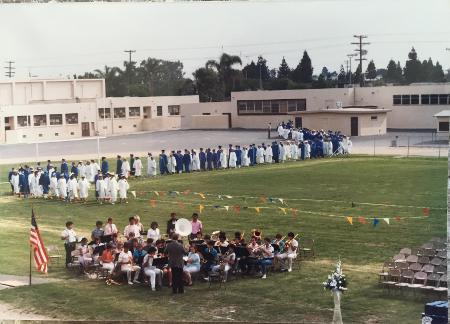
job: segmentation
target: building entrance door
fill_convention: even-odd
[[[86,137],[90,136],[90,126],[89,122],[82,122],[82,136],[84,137]]]
[[[295,128],[302,128],[302,117],[295,117]]]
[[[351,117],[351,136],[359,136],[358,129],[358,117]]]
[[[223,115],[227,115],[228,117],[228,128],[232,128],[232,122],[231,113],[223,113]]]

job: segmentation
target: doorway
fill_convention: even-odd
[[[358,117],[351,117],[351,136],[359,136],[358,129]]]
[[[90,136],[90,123],[88,122],[82,122],[82,135],[83,137],[87,137]]]
[[[223,115],[228,115],[228,128],[232,128],[232,124],[231,113],[223,113]]]
[[[295,117],[295,128],[302,128],[302,117]]]

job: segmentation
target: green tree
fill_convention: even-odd
[[[231,91],[235,91],[237,80],[241,75],[239,70],[234,69],[234,66],[238,64],[242,66],[242,62],[239,56],[231,55],[223,53],[219,60],[220,61],[210,60],[206,62],[206,67],[207,69],[211,68],[216,70],[218,74],[220,82],[221,80],[225,92],[224,94],[226,98],[230,98]]]
[[[347,76],[345,71],[343,65],[340,66],[340,71],[338,75],[338,85],[339,87],[343,87],[346,82],[347,84]]]
[[[371,79],[372,80],[376,78],[377,76],[377,71],[374,63],[373,60],[371,60],[368,65],[366,71],[366,75],[367,79]]]
[[[217,71],[213,70],[214,69],[204,67],[196,70],[193,74],[195,82],[196,89],[199,96],[201,102],[220,101],[224,100],[224,92],[223,83],[220,78]]]
[[[388,64],[386,74],[384,78],[386,82],[395,83],[401,83],[402,81],[402,69],[400,65],[400,62],[395,63],[395,61],[391,59]]]
[[[437,61],[435,66],[433,68],[431,79],[432,82],[445,82],[446,79],[444,74],[442,66],[440,65],[438,61]]]
[[[282,61],[278,70],[277,75],[278,79],[288,79],[290,75],[291,71],[284,57],[283,57]]]
[[[242,70],[242,74],[245,80],[246,79],[259,79],[259,68],[252,59],[251,63],[246,65]]]
[[[353,84],[357,84],[361,83],[363,75],[362,76],[361,69],[361,64],[358,64],[356,71],[353,73],[352,78],[352,82]]]
[[[94,72],[97,78],[105,79],[106,96],[113,97],[121,97],[127,95],[127,85],[124,78],[124,72],[118,67],[109,67],[105,65],[103,70],[98,69],[94,70]]]
[[[312,67],[311,60],[306,50],[303,52],[303,56],[300,62],[294,70],[292,74],[292,77],[293,81],[300,83],[311,83],[312,81],[313,68]]]
[[[420,82],[422,78],[422,66],[421,62],[417,59],[417,54],[413,46],[412,48],[408,55],[409,60],[406,61],[404,69],[404,76],[406,83]]]
[[[330,74],[327,68],[328,67],[323,67],[320,75],[318,76],[322,75],[326,81],[327,80],[330,78]]]
[[[183,68],[183,64],[179,61],[167,61],[153,58],[149,58],[142,61],[137,71],[137,83],[145,84],[148,89],[149,96],[177,95],[185,82]]]

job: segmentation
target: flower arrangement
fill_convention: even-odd
[[[340,259],[336,265],[336,269],[333,271],[331,275],[328,275],[328,279],[324,282],[323,281],[323,286],[325,290],[338,291],[344,292],[347,288],[347,281],[346,277],[342,272],[341,263]]]

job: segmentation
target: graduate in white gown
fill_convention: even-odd
[[[122,203],[123,202],[128,203],[127,198],[127,190],[130,188],[126,178],[123,175],[118,182],[119,191],[119,195],[120,203]]]
[[[241,163],[243,167],[248,167],[250,163],[250,160],[248,156],[248,149],[245,147],[243,147],[242,151],[242,155],[241,159],[242,161]]]
[[[348,138],[348,145],[347,143],[348,147],[348,154],[351,154],[352,152],[352,142],[350,138]]]
[[[194,171],[199,171],[200,169],[200,160],[198,155],[196,151],[194,150],[192,150],[191,153],[191,160],[192,166],[191,170]]]
[[[225,149],[224,149],[220,155],[220,158],[221,168],[227,168],[228,163],[227,160],[227,155]]]
[[[283,132],[283,137],[286,141],[288,139],[290,131],[290,129],[284,129]]]
[[[113,174],[112,174],[109,182],[108,189],[110,196],[111,199],[110,200],[111,204],[115,204],[115,203],[117,200],[117,196],[119,188],[119,186],[115,175]]]
[[[35,177],[35,173],[34,173],[33,169],[30,169],[30,173],[28,176],[28,182],[30,193],[31,196],[36,197],[37,193],[37,185]]]
[[[293,143],[292,143],[290,147],[291,153],[291,158],[294,160],[298,160],[298,146],[295,142]]]
[[[281,144],[280,142],[279,147],[279,159],[280,163],[284,162],[286,159],[286,155],[285,148],[282,142]]]
[[[279,137],[283,137],[284,132],[284,128],[283,127],[280,123],[277,129],[278,135]]]
[[[86,168],[83,162],[81,161],[80,160],[77,166],[78,171],[78,175],[81,179],[81,176],[85,176],[86,172]]]
[[[124,158],[123,159],[123,160],[121,168],[121,174],[125,176],[127,179],[131,170],[129,162]]]
[[[153,157],[151,153],[148,153],[147,166],[147,175],[151,177],[157,176],[156,175],[156,162]]]
[[[99,165],[95,160],[91,160],[91,164],[90,162],[91,168],[91,173],[92,177],[91,180],[87,179],[92,183],[95,181],[95,177],[100,169]]]
[[[139,157],[135,157],[135,160],[133,164],[133,168],[135,169],[135,176],[138,177],[142,175],[142,162],[140,158]]]
[[[265,150],[265,154],[264,155],[266,164],[267,163],[272,163],[273,156],[273,152],[271,147],[272,146],[268,145]]]
[[[286,159],[289,160],[290,160],[292,156],[291,155],[291,145],[290,141],[287,141],[285,144],[285,149]]]
[[[303,131],[302,130],[298,130],[298,135],[297,133],[298,141],[301,142],[302,142],[304,138],[303,133]]]
[[[71,174],[70,178],[67,183],[67,187],[69,199],[69,202],[71,202],[78,198],[78,183],[76,178],[74,174]]]
[[[264,153],[265,151],[263,147],[259,146],[258,147],[256,153],[256,162],[259,164],[263,164],[264,162]]]
[[[79,197],[81,201],[86,202],[86,201],[88,197],[89,185],[90,187],[89,181],[87,180],[85,175],[82,175],[80,180],[78,181]]]
[[[177,164],[176,159],[174,153],[174,151],[172,151],[169,156],[168,158],[168,162],[167,166],[169,173],[173,174],[176,173],[176,168]]]
[[[13,190],[14,194],[19,195],[20,195],[19,177],[17,170],[14,170],[10,180],[11,185],[13,186]]]
[[[66,179],[65,181],[64,175],[61,174],[59,179],[58,181],[57,190],[60,198],[62,199],[66,199],[67,195],[67,186]]]
[[[230,149],[229,158],[229,168],[236,168],[237,157],[235,151],[232,149]]]
[[[58,191],[57,186],[58,188],[58,180],[56,177],[56,173],[52,173],[51,175],[49,188],[50,192],[50,196],[54,197],[58,197]]]
[[[96,190],[98,193],[98,199],[101,205],[105,200],[107,195],[107,190],[108,188],[102,175],[99,175],[98,179],[96,183]]]
[[[305,159],[309,159],[310,157],[311,149],[311,145],[310,147],[309,141],[305,141],[304,148],[305,146]]]

